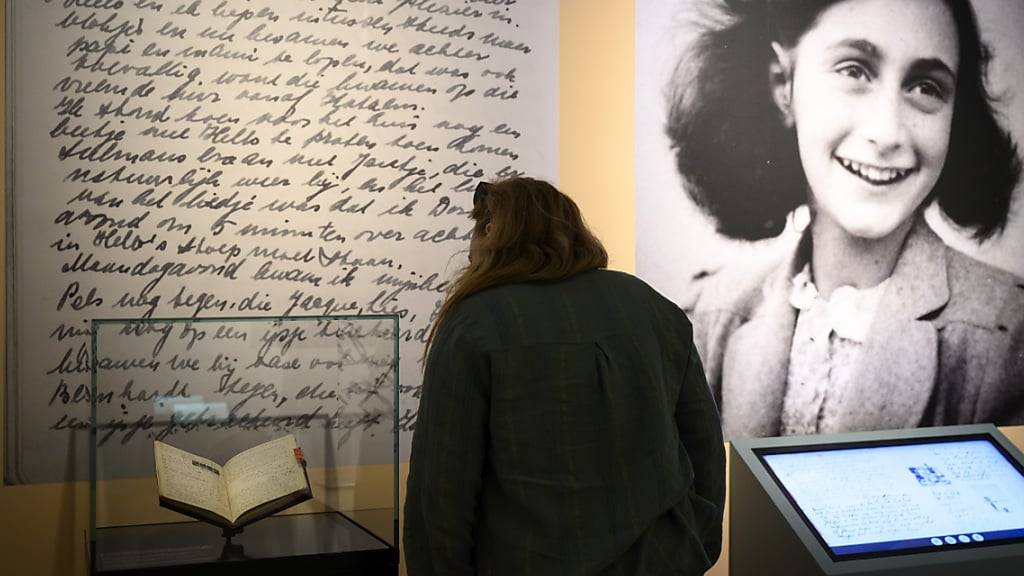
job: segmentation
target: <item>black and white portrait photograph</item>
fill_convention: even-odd
[[[1024,101],[1024,3],[1008,0],[639,0],[636,5],[636,137],[637,273],[688,312],[707,377],[721,414],[725,439],[891,429],[990,422],[999,425],[1024,424],[1024,221],[1021,177]]]

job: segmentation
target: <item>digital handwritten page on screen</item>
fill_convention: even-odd
[[[764,455],[765,461],[827,545],[838,555],[979,542],[1024,536],[1024,477],[993,444],[984,439],[961,441]]]

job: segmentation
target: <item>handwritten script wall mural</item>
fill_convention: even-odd
[[[448,280],[464,263],[471,226],[467,215],[476,181],[524,173],[554,179],[557,175],[557,2],[508,0],[14,0],[7,30],[13,41],[8,79],[12,157],[9,166],[9,348],[6,481],[45,482],[85,476],[89,395],[89,319],[394,313],[400,315],[401,397],[399,425],[407,431],[415,421],[422,345]],[[172,394],[173,379],[150,389]],[[133,441],[152,442],[144,432]]]

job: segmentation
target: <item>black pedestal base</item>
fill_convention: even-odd
[[[93,546],[92,566],[94,575],[141,576],[164,576],[172,574],[186,574],[190,576],[279,573],[297,576],[330,575],[360,576],[365,575],[398,575],[398,551],[344,515],[332,512],[269,517],[247,526],[244,532],[235,534],[229,539],[223,537],[219,528],[204,523],[192,522],[97,529]]]

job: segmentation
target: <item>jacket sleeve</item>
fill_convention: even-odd
[[[426,366],[418,414],[413,436],[405,503],[403,539],[408,576],[471,575],[476,573],[474,555],[478,505],[488,427],[488,370],[485,355],[476,350],[466,322],[452,314],[433,342]]]
[[[725,473],[725,450],[719,414],[707,382],[698,352],[691,339],[682,386],[676,408],[676,417],[680,438],[694,468],[694,492],[706,509],[710,509],[710,516],[700,535],[706,553],[711,563],[715,562],[720,554],[722,542],[722,522],[724,513],[726,484]]]

